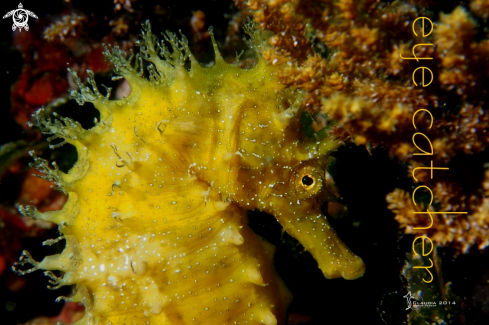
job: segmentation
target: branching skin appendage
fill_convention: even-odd
[[[92,129],[86,131],[75,121],[59,117],[47,118],[41,109],[36,116],[40,130],[75,146],[79,159],[67,175],[34,155],[35,164],[69,199],[61,211],[41,213],[32,207],[19,207],[23,214],[57,223],[67,243],[62,254],[46,257],[38,263],[25,251],[16,268],[33,265],[26,273],[39,269],[46,271],[52,287],[77,284],[77,292],[69,300],[82,302],[86,308],[85,316],[76,324],[284,324],[291,295],[274,271],[272,262],[274,247],[252,232],[247,225],[246,209],[258,209],[275,216],[279,223],[310,252],[327,278],[355,279],[363,275],[365,265],[340,240],[321,213],[320,205],[330,196],[323,184],[328,153],[338,146],[333,140],[305,144],[299,137],[301,92],[283,88],[273,74],[277,70],[260,59],[255,67],[247,70],[225,63],[212,36],[215,53],[215,65],[209,68],[201,67],[189,50],[186,38],[167,32],[161,43],[152,34],[148,23],[144,23],[139,53],[129,59],[118,47],[106,48],[105,55],[114,67],[114,71],[131,84],[131,95],[120,100],[110,100],[99,92],[90,71],[87,86],[72,72],[79,89],[71,94],[79,103],[92,102],[100,112],[100,119]],[[251,39],[248,43],[259,54],[266,45],[258,33],[248,26]],[[148,79],[141,77],[145,72],[143,60],[149,62]],[[52,270],[64,271],[62,278],[55,276]],[[188,60],[192,64],[189,72],[183,65]]]

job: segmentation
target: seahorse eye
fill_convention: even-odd
[[[311,175],[304,175],[302,178],[302,184],[303,186],[306,190],[314,186],[315,181],[314,177]]]
[[[322,177],[323,173],[324,173],[320,167],[312,166],[308,164],[300,166],[296,169],[292,177],[291,183],[292,189],[292,194],[299,199],[306,199],[311,197],[317,194],[321,191],[322,185]]]

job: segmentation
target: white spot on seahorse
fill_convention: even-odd
[[[196,166],[197,164],[195,163],[193,163],[189,165],[188,170],[188,176],[191,177],[196,174],[193,170],[192,172],[192,176],[191,173],[191,168]]]
[[[110,284],[114,286],[116,286],[116,285],[118,281],[118,280],[115,276],[111,275],[107,278],[107,279]]]
[[[234,155],[238,155],[244,159],[246,158],[238,151],[237,151],[233,153],[227,153],[223,155],[223,159],[226,161],[229,161]]]

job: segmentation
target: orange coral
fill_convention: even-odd
[[[459,211],[463,208],[469,208],[476,205],[476,210],[472,212],[468,218],[463,215],[450,215],[446,214],[436,215],[434,222],[436,227],[423,231],[413,229],[414,226],[419,227],[426,225],[427,221],[426,217],[421,217],[412,213],[422,211],[419,205],[415,206],[412,201],[411,196],[405,191],[398,189],[391,193],[387,196],[388,206],[396,215],[396,219],[405,229],[406,233],[417,234],[425,234],[431,238],[434,242],[444,245],[455,243],[465,253],[474,243],[480,250],[489,245],[489,200],[487,197],[489,194],[489,168],[485,173],[483,184],[483,188],[484,192],[479,194],[486,197],[481,199],[477,196],[473,195],[465,198],[474,201],[471,206],[453,206],[450,201],[453,199],[452,195],[456,192],[457,198],[464,197],[463,191],[453,188],[453,183],[439,182],[433,190],[435,197],[440,199],[440,206],[439,210],[444,211],[450,208]],[[456,199],[455,205],[459,204]],[[430,211],[435,212],[431,208]]]
[[[76,30],[80,28],[82,22],[86,20],[85,15],[73,13],[69,15],[65,15],[61,17],[55,22],[45,29],[43,33],[46,40],[52,41],[58,38],[62,41],[67,37],[75,37],[80,33]]]
[[[475,14],[487,19],[488,17],[489,19],[489,1],[487,0],[473,0],[470,4],[471,11],[475,13]]]

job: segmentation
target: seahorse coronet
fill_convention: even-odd
[[[109,101],[110,87],[104,97],[99,91],[92,72],[88,72],[88,86],[84,86],[75,72],[70,71],[79,89],[71,92],[73,97],[80,105],[90,101],[100,112],[100,119],[87,131],[78,122],[62,117],[47,118],[41,109],[35,116],[42,133],[50,133],[75,147],[79,158],[67,174],[32,154],[36,166],[69,197],[61,211],[41,213],[32,207],[19,207],[22,214],[57,223],[66,243],[65,251],[36,262],[26,251],[15,268],[21,273],[44,269],[52,287],[77,284],[76,294],[67,300],[82,302],[86,308],[85,316],[75,324],[286,324],[286,308],[292,297],[274,270],[272,261],[275,248],[252,231],[247,225],[246,210],[259,209],[275,216],[282,226],[310,252],[327,278],[356,279],[364,273],[364,263],[344,245],[321,213],[321,203],[330,195],[323,183],[328,154],[339,145],[332,139],[307,143],[300,135],[300,115],[303,92],[286,88],[275,78],[276,66],[267,65],[260,55],[266,46],[259,32],[248,25],[245,30],[251,37],[248,43],[258,55],[257,64],[248,70],[226,63],[219,52],[211,29],[210,33],[215,53],[215,64],[211,67],[202,67],[190,52],[186,38],[170,32],[162,35],[173,51],[151,33],[150,24],[145,22],[139,43],[140,53],[128,57],[117,47],[106,46],[105,54],[117,74],[130,84],[131,92],[127,98]],[[32,270],[20,271],[27,264],[33,265]],[[188,60],[191,66],[188,71],[183,64]],[[54,275],[55,270],[64,272],[63,276]],[[146,71],[143,59],[149,63]]]

